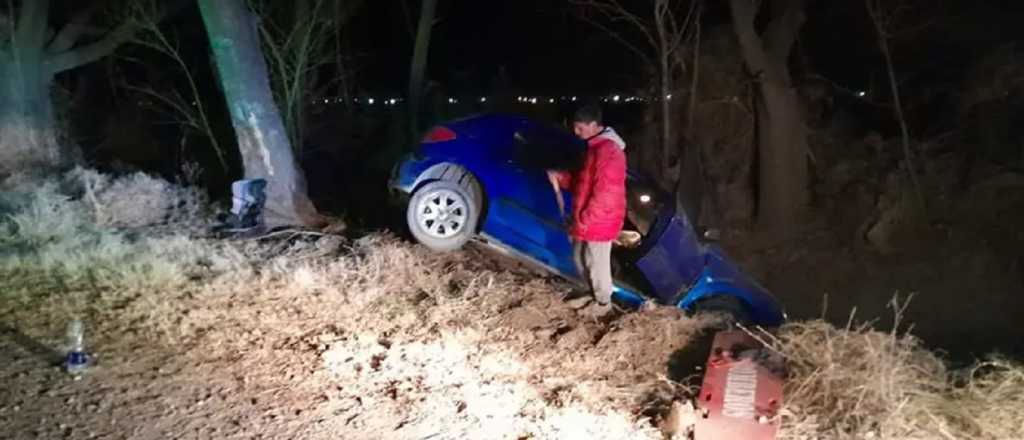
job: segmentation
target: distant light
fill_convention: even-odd
[[[554,97],[553,99],[552,97],[550,100],[549,98],[549,103],[554,103],[555,101]]]
[[[530,99],[531,104],[536,104],[537,102],[537,98],[535,97]]]
[[[480,100],[481,103],[485,103],[487,102],[487,98],[485,97],[481,97]]]
[[[857,94],[858,97],[865,97],[866,95],[866,91],[858,91]]]
[[[671,100],[672,98],[672,94],[667,94],[666,97],[666,99]]]
[[[640,196],[640,201],[645,204],[650,202],[651,200],[651,196],[647,194],[644,194]]]
[[[571,99],[571,101],[575,102],[577,99],[577,97],[576,96],[572,96]]]
[[[612,98],[614,102],[619,102],[620,100],[620,96],[618,95],[616,95]]]
[[[396,105],[397,103],[397,99],[392,98],[390,101],[391,106],[392,105]]]
[[[373,105],[375,103],[375,99],[373,98],[368,98],[368,104]]]

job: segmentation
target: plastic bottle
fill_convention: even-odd
[[[88,367],[89,359],[85,351],[84,336],[84,323],[79,319],[75,319],[68,323],[66,338],[67,336],[67,345],[68,351],[64,362],[64,366],[67,372],[75,375],[80,374]]]

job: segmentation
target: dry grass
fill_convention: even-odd
[[[787,357],[791,370],[786,387],[786,406],[783,439],[875,438],[888,439],[956,439],[969,438],[1002,439],[1023,438],[1024,426],[1024,366],[996,358],[964,371],[949,371],[945,363],[934,353],[924,348],[919,340],[908,333],[875,331],[867,324],[838,328],[822,321],[792,322],[783,328],[772,345]],[[907,304],[894,300],[892,304],[898,319]]]
[[[0,194],[0,271],[3,275],[5,292],[51,288],[50,284],[105,286],[148,285],[180,285],[200,267],[224,270],[235,263],[221,244],[192,238],[180,231],[202,223],[201,210],[205,202],[196,191],[177,187],[161,180],[139,174],[113,179],[89,170],[78,169],[69,173],[60,181],[48,180],[29,175],[20,175],[3,181]]]
[[[658,438],[652,425],[663,407],[693,391],[665,378],[670,357],[710,323],[669,308],[627,315],[608,326],[578,317],[557,298],[565,286],[487,259],[475,251],[439,255],[387,235],[372,235],[353,241],[333,236],[222,243],[173,233],[174,215],[129,218],[111,214],[118,193],[147,195],[151,209],[190,205],[175,197],[181,190],[139,175],[112,182],[83,170],[59,184],[26,178],[6,181],[0,194],[0,268],[4,292],[39,293],[42,286],[74,291],[76,285],[103,285],[105,294],[123,299],[115,311],[107,301],[90,305],[112,352],[124,343],[124,355],[167,359],[164,353],[137,354],[139,337],[161,341],[151,350],[172,350],[183,377],[205,370],[204,380],[231,383],[244,376],[245,389],[225,385],[220,406],[212,400],[206,410],[155,415],[142,412],[143,403],[123,404],[119,420],[138,418],[137,432],[158,421],[169,427],[187,419],[191,425],[229,426],[226,416],[252,413],[248,396],[257,395],[266,412],[300,410],[303,415],[263,422],[217,437],[243,437],[248,429],[259,429],[270,436],[312,438],[444,438],[491,436],[497,438]],[[950,371],[941,359],[906,332],[877,332],[867,325],[838,328],[821,321],[788,323],[770,343],[790,361],[782,439],[880,438],[889,439],[1020,438],[1024,428],[1024,366],[997,357],[966,370]],[[9,322],[27,327],[35,320],[62,322],[58,295],[47,313],[0,302]],[[41,400],[38,412],[64,406]],[[113,368],[111,381],[127,381]],[[262,397],[269,392],[282,394],[276,401]],[[894,303],[898,317],[906,305]]]
[[[201,227],[209,222],[205,211],[207,201],[204,194],[193,188],[178,186],[164,180],[139,172],[117,178],[113,178],[90,169],[77,168],[66,175],[68,185],[74,194],[87,208],[95,225],[105,228],[133,228],[161,226],[173,227],[176,233],[183,233],[186,229],[196,226]]]

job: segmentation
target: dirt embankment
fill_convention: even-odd
[[[704,324],[668,309],[602,322],[581,315],[560,301],[560,285],[472,251],[440,257],[388,237],[375,236],[350,244],[337,239],[249,246],[245,251],[266,254],[266,263],[196,281],[176,290],[84,290],[56,296],[24,289],[20,295],[4,298],[2,350],[11,354],[1,373],[10,391],[0,398],[0,425],[20,438],[86,437],[115,438],[421,438],[658,438],[659,433],[643,415],[657,417],[673,399],[686,393],[668,378],[670,353],[684,346]],[[63,324],[72,312],[86,313],[91,347],[97,357],[96,367],[77,381],[53,367]]]
[[[227,242],[175,233],[173,228],[116,230],[95,226],[96,210],[81,209],[81,199],[59,196],[51,186],[27,185],[29,198],[2,193],[0,234],[0,346],[0,381],[0,432],[11,438],[297,438],[396,439],[501,438],[516,439],[615,438],[655,439],[664,437],[656,425],[673,400],[691,395],[684,381],[704,354],[694,342],[711,321],[687,317],[670,307],[597,321],[562,302],[566,286],[475,250],[439,255],[387,235],[370,235],[354,240],[319,234],[280,235],[270,240]],[[791,363],[781,438],[1017,438],[1024,429],[1024,367],[998,357],[964,370],[951,370],[913,336],[861,327],[840,328],[814,321],[791,323],[769,340]],[[97,363],[77,381],[58,369],[63,327],[71,316],[83,317],[88,327],[87,343]]]

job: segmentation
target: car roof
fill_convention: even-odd
[[[572,134],[557,125],[533,119],[521,114],[503,113],[480,113],[471,115],[445,123],[444,125],[462,135],[487,141],[499,137],[509,137],[519,130],[530,129],[539,129],[554,135],[564,135],[567,141],[575,140]],[[653,179],[633,167],[627,170],[628,178],[634,181],[660,190]]]

